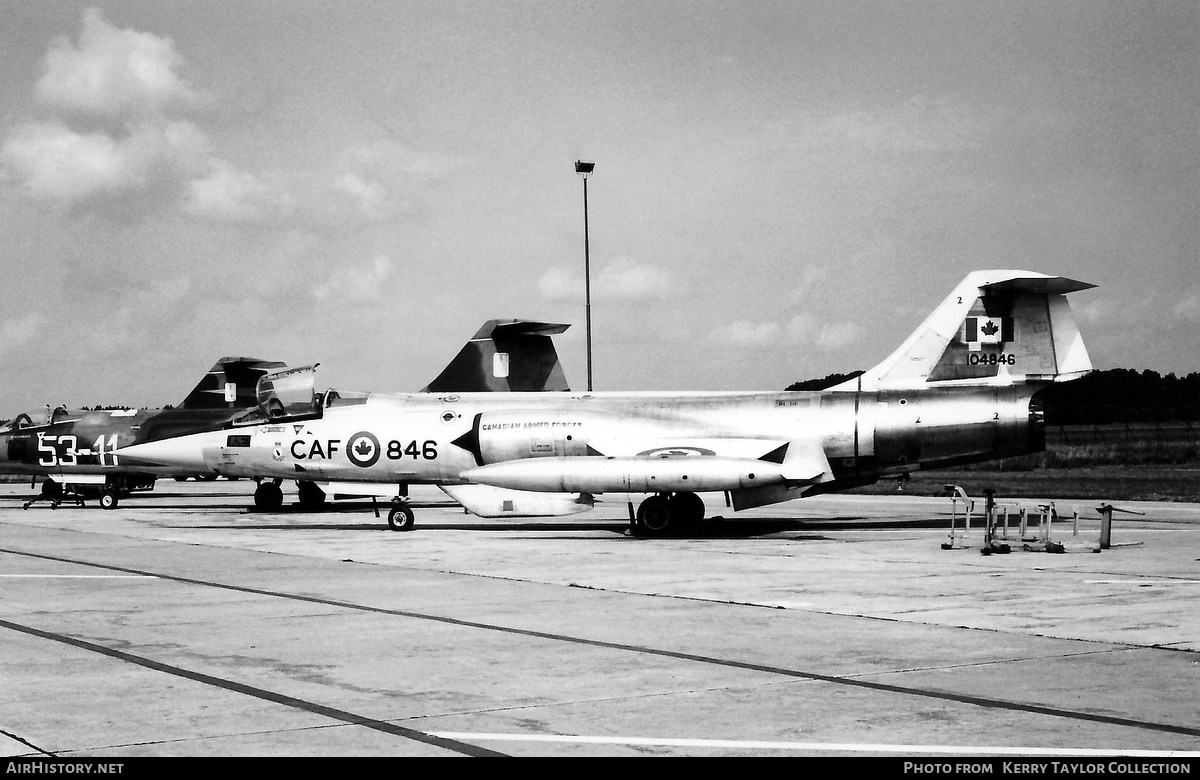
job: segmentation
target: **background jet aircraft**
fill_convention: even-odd
[[[1020,455],[1044,450],[1042,419],[1035,393],[1050,383],[1074,379],[1091,371],[1091,363],[1065,296],[1093,285],[1027,271],[995,270],[971,272],[894,353],[864,374],[829,390],[738,393],[430,393],[366,396],[345,404],[333,399],[282,425],[255,425],[140,444],[119,452],[139,461],[249,476],[391,483],[405,496],[408,484],[436,484],[469,508],[472,492],[493,490],[490,500],[537,496],[547,499],[546,516],[590,509],[596,493],[649,494],[629,516],[635,533],[654,535],[701,521],[706,511],[699,493],[721,493],[734,510],[740,510],[904,476],[909,472]],[[393,509],[388,521],[396,529],[412,528],[413,511],[402,503]]]
[[[19,414],[0,428],[0,474],[31,474],[31,479],[44,478],[40,497],[56,506],[66,494],[97,496],[103,509],[115,508],[120,498],[135,490],[151,490],[158,476],[187,476],[209,470],[161,466],[148,468],[124,463],[117,449],[135,444],[217,428],[256,405],[255,388],[259,377],[286,364],[243,357],[220,358],[178,407],[165,409],[95,410],[58,408]]]

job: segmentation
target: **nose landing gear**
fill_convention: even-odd
[[[391,529],[395,531],[407,531],[412,529],[414,524],[414,514],[411,508],[405,502],[398,502],[390,511],[388,517],[388,524]]]
[[[283,506],[283,495],[280,479],[270,480],[261,480],[255,490],[254,495],[254,502],[257,509],[265,511],[277,511]]]

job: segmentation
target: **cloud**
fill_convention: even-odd
[[[352,172],[335,175],[327,180],[305,171],[293,172],[274,171],[261,175],[242,170],[223,160],[213,158],[208,161],[206,175],[185,182],[180,205],[184,212],[200,220],[281,227],[290,224],[335,231],[366,223],[375,222],[412,210],[407,201],[388,185]]]
[[[125,284],[120,288],[119,303],[114,302],[107,305],[103,320],[103,327],[87,327],[81,320],[79,330],[73,337],[86,351],[103,354],[110,354],[124,350],[131,344],[143,344],[152,342],[164,332],[176,328],[180,322],[189,319],[188,310],[194,304],[191,297],[192,281],[184,276],[140,279],[134,283]],[[97,288],[97,296],[107,291]]]
[[[347,173],[337,178],[334,184],[335,189],[344,193],[354,201],[362,213],[369,216],[375,216],[383,213],[387,195],[387,189],[379,182],[369,181],[353,173]]]
[[[320,304],[354,303],[379,299],[393,274],[393,263],[391,259],[383,255],[375,257],[356,267],[341,268],[331,273],[327,279],[312,289],[312,297]]]
[[[856,342],[862,334],[862,327],[852,322],[821,322],[815,316],[808,313],[801,313],[790,320],[785,328],[789,343],[808,345],[822,351],[830,351],[844,348]]]
[[[550,268],[538,279],[537,286],[538,292],[543,298],[554,301],[565,300],[574,300],[582,295],[583,286],[582,274],[578,274],[559,268]]]
[[[1200,292],[1194,292],[1180,299],[1172,308],[1172,313],[1176,316],[1191,321],[1200,321]]]
[[[667,298],[676,286],[671,274],[657,267],[635,263],[627,258],[617,258],[602,269],[596,281],[593,293],[600,293],[603,297],[630,300],[653,298],[658,299]]]
[[[80,133],[56,122],[21,125],[0,147],[0,162],[22,182],[26,191],[36,199],[60,201],[68,204],[87,201],[96,197],[133,193],[177,182],[181,174],[202,167],[208,148],[207,138],[189,122],[171,122],[163,124],[140,123],[118,137],[102,133]]]
[[[808,343],[814,341],[819,329],[819,325],[813,315],[806,313],[801,313],[792,318],[785,327],[789,341],[799,343]]]
[[[680,289],[680,283],[668,272],[656,267],[638,263],[623,257],[614,260],[593,273],[591,281],[592,300],[629,300],[666,299]],[[544,273],[537,283],[539,293],[548,300],[577,300],[583,297],[585,288],[582,269],[551,268]]]
[[[356,144],[306,170],[253,172],[245,170],[216,154],[196,115],[184,120],[180,112],[198,113],[212,102],[179,74],[185,62],[170,38],[109,25],[98,10],[85,11],[78,46],[63,36],[52,41],[44,58],[44,74],[35,87],[36,97],[51,117],[17,124],[0,146],[0,181],[17,186],[32,200],[73,209],[135,212],[166,207],[198,221],[279,227],[301,225],[311,230],[339,231],[413,212],[423,183],[460,167],[461,161],[438,155],[421,154],[389,140]]]
[[[44,61],[44,73],[36,86],[36,95],[42,103],[65,113],[112,119],[157,116],[169,111],[191,108],[203,104],[207,96],[186,82],[178,73],[183,61],[171,39],[132,30],[121,30],[107,23],[97,8],[85,10],[78,46],[63,36],[52,41]]]
[[[962,103],[953,98],[916,95],[902,103],[872,110],[853,109],[830,115],[820,120],[809,139],[821,146],[831,146],[856,153],[939,152],[980,149],[983,125],[978,107]]]
[[[858,341],[862,333],[862,329],[858,324],[851,322],[842,322],[840,323],[825,323],[821,325],[815,343],[817,348],[824,351],[831,351],[845,348]]]
[[[181,204],[183,212],[205,219],[228,222],[260,222],[269,218],[274,219],[280,218],[290,211],[292,204],[283,191],[256,175],[240,170],[222,160],[211,160],[208,164],[209,170],[208,175],[186,182]]]
[[[340,156],[339,164],[343,167],[357,171],[361,174],[369,172],[385,178],[414,177],[421,179],[434,179],[460,168],[466,164],[466,160],[434,153],[418,153],[402,143],[391,140],[382,139],[350,146]]]
[[[753,322],[746,320],[737,320],[714,329],[710,334],[710,338],[717,343],[731,346],[746,347],[758,347],[773,343],[778,341],[781,330],[778,324],[773,322]]]
[[[807,265],[800,269],[799,279],[789,295],[789,301],[794,304],[803,302],[822,286],[829,275],[828,268]]]
[[[785,325],[768,321],[737,320],[714,329],[708,337],[716,343],[730,346],[754,348],[783,343],[804,345],[822,351],[831,351],[845,348],[858,340],[862,332],[862,328],[853,322],[832,323],[820,322],[811,314],[803,313],[794,317]]]

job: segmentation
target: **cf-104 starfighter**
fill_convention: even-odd
[[[350,399],[330,395],[290,407],[274,420],[125,447],[117,453],[140,462],[273,479],[318,479],[395,485],[399,499],[411,484],[435,484],[475,513],[499,516],[528,496],[544,498],[539,515],[565,514],[590,509],[597,494],[624,494],[634,534],[661,535],[704,519],[704,494],[720,495],[735,511],[858,486],[916,471],[1022,455],[1044,449],[1043,421],[1036,393],[1050,384],[1081,377],[1093,367],[1065,296],[1094,286],[1066,278],[1019,270],[987,270],[970,273],[889,357],[855,378],[823,391],[709,393],[628,392],[371,394]],[[413,527],[413,512],[401,499],[391,511],[388,523],[399,530]]]
[[[157,477],[208,474],[210,470],[126,464],[118,453],[120,447],[219,428],[257,406],[256,386],[261,377],[286,365],[280,362],[241,357],[225,357],[219,359],[177,408],[88,410],[47,407],[44,412],[20,413],[0,427],[0,474],[30,475],[32,480],[43,478],[40,497],[56,507],[67,495],[97,497],[102,508],[115,509],[120,498],[138,490],[152,490]]]

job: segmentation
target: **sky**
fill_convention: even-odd
[[[1200,4],[1192,0],[727,0],[344,0],[0,1],[0,417],[46,405],[175,405],[221,355],[243,355],[301,365],[318,363],[317,388],[386,392],[419,391],[488,318],[518,318],[571,324],[557,343],[572,388],[586,387],[584,183],[573,162],[596,163],[586,186],[594,390],[781,390],[793,382],[868,368],[886,357],[970,270],[1001,267],[1064,276],[1098,285],[1070,298],[1095,366],[1187,374],[1200,369]]]

